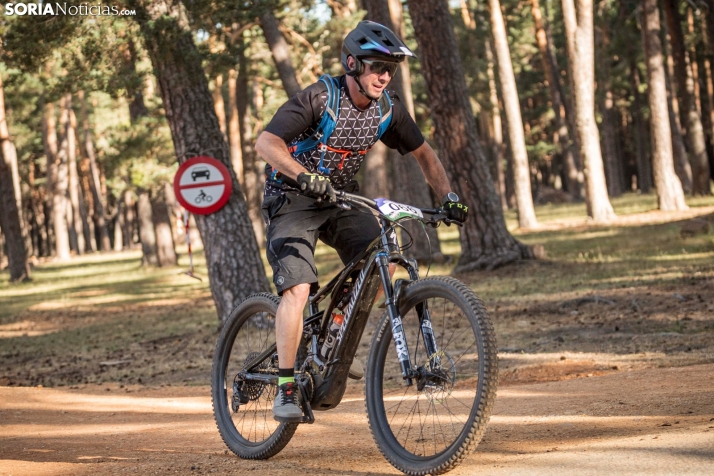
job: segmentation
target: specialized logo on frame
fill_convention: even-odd
[[[5,15],[10,16],[23,16],[27,15],[34,16],[57,16],[61,15],[70,16],[135,16],[135,10],[122,9],[118,7],[99,3],[84,3],[80,5],[73,5],[66,2],[42,2],[38,3],[23,2],[19,3],[7,3],[4,8]]]

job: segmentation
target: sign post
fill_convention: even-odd
[[[191,277],[202,280],[193,273],[193,266],[192,253],[189,232],[189,212],[204,215],[213,213],[221,209],[228,201],[232,192],[232,183],[229,171],[226,166],[214,158],[202,156],[189,159],[180,166],[174,178],[174,190],[177,201],[185,208],[184,214],[185,228],[190,264],[190,270],[184,273]]]

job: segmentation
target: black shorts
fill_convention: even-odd
[[[283,291],[299,284],[307,283],[316,285],[318,281],[317,271],[314,261],[314,255],[317,239],[336,249],[340,258],[344,264],[348,264],[368,247],[370,243],[380,236],[381,228],[375,216],[364,210],[359,209],[345,210],[334,205],[325,205],[317,204],[315,199],[294,193],[287,193],[280,196],[270,196],[265,198],[262,207],[262,213],[267,225],[267,257],[273,271],[273,278],[278,294],[282,295]]]

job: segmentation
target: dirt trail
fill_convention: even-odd
[[[208,387],[126,387],[89,385],[79,389],[18,387],[0,387],[0,475],[119,474],[303,474],[307,469],[311,475],[378,475],[399,473],[382,458],[370,435],[363,406],[362,386],[358,383],[349,387],[345,400],[336,411],[317,414],[317,423],[300,427],[288,447],[269,461],[244,461],[227,453],[213,422]],[[501,387],[496,406],[485,439],[474,454],[450,475],[479,474],[564,474],[575,475],[628,474],[710,474],[714,463],[714,364],[675,368],[635,370],[564,381]]]

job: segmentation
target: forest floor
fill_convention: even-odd
[[[544,473],[595,474],[603,473],[706,474],[714,459],[714,234],[680,236],[682,223],[693,218],[714,222],[714,198],[691,199],[687,213],[656,212],[654,196],[630,195],[613,200],[619,218],[608,225],[595,225],[585,220],[583,204],[542,205],[536,209],[542,228],[513,231],[522,242],[544,245],[548,259],[514,264],[498,270],[459,275],[484,300],[495,326],[499,353],[500,382],[496,408],[484,441],[454,474],[471,474],[478,470],[494,474]],[[319,414],[315,425],[302,425],[286,449],[268,462],[243,462],[227,454],[212,421],[208,383],[218,324],[207,284],[179,274],[180,269],[143,269],[138,251],[77,257],[68,264],[45,262],[35,267],[33,282],[10,286],[5,272],[0,277],[0,474],[157,473],[198,471],[222,473],[256,471],[270,475],[308,467],[313,474],[395,474],[371,440],[364,411],[361,382],[353,382],[338,410]],[[317,258],[321,276],[328,276],[340,267],[335,253],[320,247]],[[459,251],[457,230],[441,228],[442,252],[455,258]],[[375,312],[357,355],[363,360],[378,317]],[[432,266],[429,274],[449,274],[454,262]],[[198,274],[206,277],[205,266],[198,255]]]

